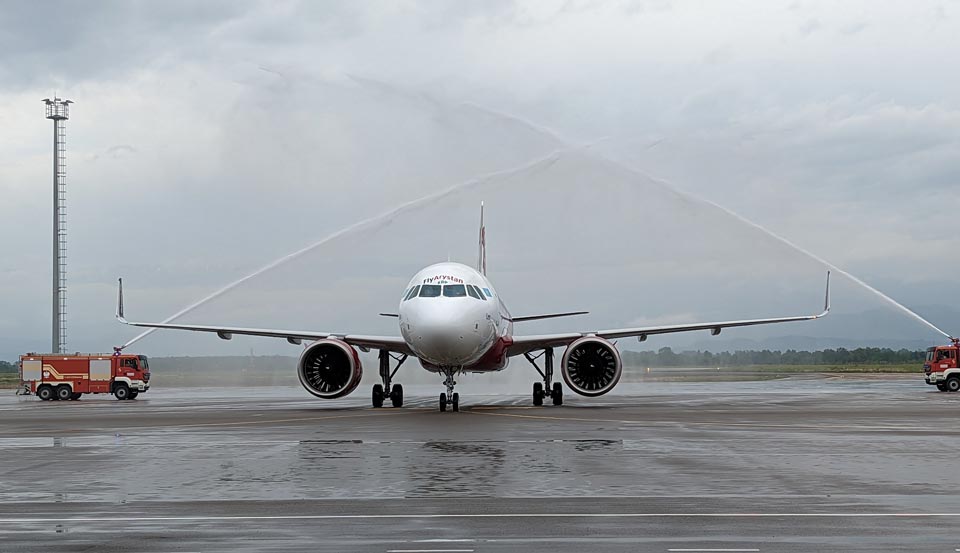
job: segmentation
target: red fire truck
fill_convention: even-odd
[[[18,394],[34,394],[42,400],[77,400],[85,393],[111,393],[119,400],[135,399],[139,393],[149,390],[150,371],[147,358],[141,355],[121,354],[27,354],[20,357],[20,375],[21,387]]]
[[[927,384],[936,385],[940,391],[949,392],[960,392],[960,368],[958,368],[958,357],[960,357],[960,339],[953,338],[950,345],[932,347],[927,350],[924,366],[925,380]]]

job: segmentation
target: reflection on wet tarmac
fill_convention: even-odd
[[[476,396],[462,413],[437,413],[431,395],[409,392],[410,408],[373,410],[360,397],[332,403],[304,400],[296,389],[226,390],[213,397],[167,390],[138,402],[81,402],[50,407],[22,398],[0,398],[5,423],[0,430],[0,518],[27,510],[68,515],[109,507],[119,512],[150,513],[164,505],[164,514],[203,513],[211,509],[247,509],[253,513],[297,514],[324,501],[399,509],[411,504],[428,512],[502,508],[530,500],[527,509],[543,510],[564,501],[580,500],[578,508],[692,510],[708,508],[727,511],[786,509],[924,512],[955,510],[960,484],[931,477],[953,462],[960,445],[960,432],[952,425],[960,395],[932,393],[914,379],[800,379],[743,383],[650,383],[592,401],[573,397],[564,407],[531,409],[525,396]],[[0,529],[18,539],[33,532],[65,533],[82,540],[107,527],[90,522]],[[622,521],[592,521],[591,529],[611,535],[631,531]],[[302,524],[288,535],[274,527],[275,537],[295,549],[304,530]],[[198,523],[192,530],[196,536],[220,536],[217,524]],[[157,532],[157,522],[133,521],[129,527],[146,533]]]

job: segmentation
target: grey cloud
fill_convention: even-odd
[[[125,1],[77,2],[69,0],[42,2],[16,0],[5,4],[0,16],[0,87],[15,90],[37,85],[51,86],[58,82],[74,83],[99,78],[111,78],[137,68],[156,64],[166,56],[186,54],[190,57],[202,57],[210,46],[206,39],[212,30],[247,11],[254,3],[242,0],[214,0],[203,2],[180,0],[157,2],[145,0]]]

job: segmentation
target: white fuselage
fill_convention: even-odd
[[[512,335],[512,323],[508,312],[488,279],[475,269],[459,263],[448,262],[432,265],[418,272],[409,283],[400,302],[398,313],[401,336],[427,369],[444,368],[467,370],[495,370],[503,366],[482,367],[477,364],[500,342],[509,341]]]

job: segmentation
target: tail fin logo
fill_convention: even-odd
[[[481,201],[480,231],[479,229],[479,249],[477,269],[481,274],[486,275],[486,244],[484,218],[484,205]]]

